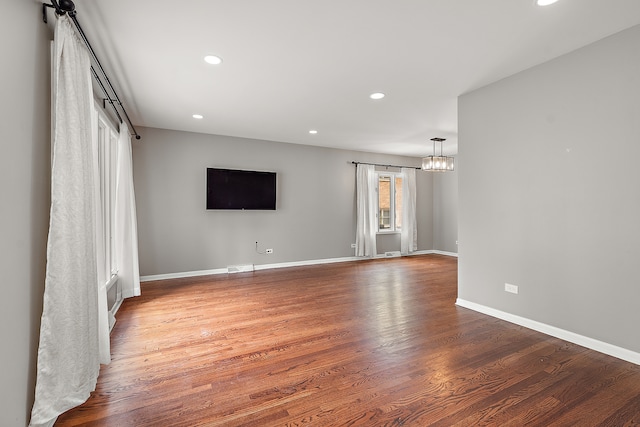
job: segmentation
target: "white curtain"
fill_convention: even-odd
[[[402,216],[401,239],[401,254],[406,255],[414,252],[417,248],[417,232],[416,209],[416,168],[401,168],[402,180]]]
[[[377,221],[377,200],[375,167],[372,165],[358,164],[356,167],[356,199],[357,203],[356,236],[356,256],[369,257],[375,257],[377,252],[376,243]]]
[[[115,240],[116,260],[118,268],[118,279],[122,286],[123,298],[141,295],[140,284],[138,254],[137,223],[132,167],[132,154],[130,134],[126,124],[121,123],[119,133],[117,152],[117,173],[115,212]]]
[[[57,19],[54,42],[53,93],[54,98],[50,226],[47,247],[47,262],[38,354],[35,399],[29,426],[51,426],[61,413],[84,402],[95,388],[99,371],[98,300],[96,251],[96,165],[92,141],[91,116],[92,95],[89,57],[85,47],[75,34],[69,17],[63,16]]]

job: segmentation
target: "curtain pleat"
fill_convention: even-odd
[[[51,426],[61,413],[84,402],[95,388],[99,370],[98,295],[96,253],[96,165],[92,142],[91,115],[92,94],[89,56],[83,44],[76,36],[69,18],[63,15],[57,19],[54,41],[54,75],[53,79],[54,115],[52,161],[50,227],[47,245],[47,262],[38,354],[35,399],[29,426]]]
[[[416,207],[416,168],[401,168],[402,178],[402,217],[401,240],[401,255],[407,255],[413,252],[417,249],[417,230]]]
[[[118,278],[122,286],[123,297],[126,298],[141,295],[140,285],[138,253],[137,222],[132,167],[132,154],[130,133],[126,124],[121,123],[119,133],[117,153],[117,175],[115,213],[115,232],[116,260],[118,268]]]
[[[373,165],[358,164],[356,167],[356,199],[357,203],[356,236],[356,256],[367,257],[375,257],[377,253],[376,243],[377,221],[377,200],[375,168]]]

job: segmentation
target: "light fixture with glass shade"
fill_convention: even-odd
[[[442,153],[442,148],[443,142],[447,139],[441,138],[432,138],[431,140],[433,143],[433,155],[422,158],[422,169],[426,171],[454,171],[454,157],[448,156],[444,156]],[[440,155],[436,155],[436,143],[440,143]]]

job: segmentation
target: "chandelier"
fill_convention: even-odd
[[[441,138],[432,138],[431,141],[433,141],[433,155],[422,158],[422,170],[429,171],[454,171],[454,157],[446,156],[442,155],[442,144],[447,139]],[[440,143],[440,155],[436,155],[436,143]]]

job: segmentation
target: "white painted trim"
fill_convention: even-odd
[[[273,264],[256,265],[254,270],[261,270],[277,268],[281,268],[302,266],[306,266],[323,264],[343,262],[358,261],[367,260],[372,258],[366,257],[357,257],[345,257],[337,258],[323,259],[300,261],[289,262]]]
[[[137,296],[139,296],[139,294],[136,294],[132,289],[130,290],[122,290],[122,292],[123,300]],[[153,279],[151,280],[156,280],[154,279]]]
[[[384,254],[378,254],[375,258],[365,257],[346,257],[287,262],[271,264],[254,265],[254,271],[277,268],[281,268],[316,265],[332,263],[369,260],[374,259],[386,258]],[[143,276],[139,277],[141,282],[192,277],[201,276],[223,274],[228,274],[227,268],[217,268],[219,269],[203,270]],[[432,250],[414,251],[408,256],[432,254],[438,254],[452,256],[458,256],[454,253]]]
[[[640,353],[636,352],[604,342],[552,326],[526,318],[508,313],[479,304],[468,301],[458,298],[455,305],[465,308],[503,320],[570,342],[635,364],[640,365]]]
[[[442,251],[438,250],[434,250],[430,252],[434,254],[446,255],[447,256],[458,257],[458,254],[453,252]]]
[[[220,269],[203,270],[183,272],[163,274],[142,276],[140,277],[140,281],[143,282],[159,280],[173,279],[182,278],[211,275],[222,274],[228,274],[227,268],[218,268]]]
[[[436,254],[455,257],[458,257],[458,254],[453,252],[449,252],[437,250],[421,250],[419,251],[415,251],[407,255],[408,256],[421,255],[432,254]]]
[[[359,261],[369,259],[368,257],[345,257],[343,258],[338,258],[311,260],[280,263],[272,264],[254,265],[254,271],[277,268],[281,268],[322,264],[353,261]],[[140,280],[142,282],[171,279],[192,277],[222,274],[228,274],[228,268],[220,268],[216,269],[184,272],[142,276],[141,275]]]

